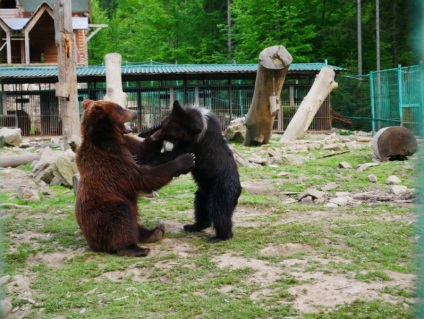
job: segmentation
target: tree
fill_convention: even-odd
[[[252,62],[256,60],[258,53],[265,47],[282,44],[287,47],[295,58],[296,62],[306,62],[310,61],[312,46],[309,41],[316,35],[314,26],[306,23],[300,7],[296,6],[293,1],[289,2],[283,1],[234,0],[232,5],[233,19],[234,57],[238,63]]]

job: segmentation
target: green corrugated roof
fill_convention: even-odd
[[[179,65],[173,64],[162,64],[158,65],[150,64],[142,64],[138,65],[122,65],[122,75],[142,75],[175,74],[198,74],[237,73],[256,73],[258,64],[183,64]],[[14,67],[0,67],[0,78],[44,78],[57,76],[58,68],[51,66],[44,67],[20,66]],[[289,73],[318,71],[325,66],[330,66],[336,71],[344,70],[339,67],[328,65],[324,63],[292,63],[289,68]],[[92,76],[105,76],[105,66],[81,66],[77,67],[77,76],[83,77]]]
[[[20,0],[20,1],[24,8],[24,11],[29,12],[35,12],[41,5],[44,2],[51,6],[52,9],[53,7],[53,0]],[[89,10],[89,0],[72,0],[72,11],[75,12],[85,12]]]

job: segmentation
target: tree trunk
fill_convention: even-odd
[[[127,108],[127,94],[123,92],[122,87],[121,62],[121,55],[118,53],[112,53],[105,55],[106,79],[106,94],[104,98],[106,100],[112,101],[118,104],[123,107]]]
[[[76,42],[75,44],[72,23],[72,11],[71,0],[54,0],[54,10],[55,38],[58,55],[58,77],[59,81],[56,87],[56,95],[59,99],[59,103],[61,110],[61,116],[64,139],[64,149],[70,148],[67,142],[74,134],[80,136],[80,123],[77,88],[76,64]]]
[[[289,66],[292,61],[292,57],[285,47],[281,46],[273,46],[265,49],[260,53],[254,92],[252,102],[248,113],[246,116],[246,125],[247,129],[244,141],[244,146],[267,144],[270,138],[275,117],[279,110],[279,100],[281,91]]]
[[[314,82],[310,90],[307,95],[303,100],[294,116],[287,127],[280,141],[285,142],[295,141],[296,139],[304,137],[314,117],[324,101],[328,96],[332,90],[338,87],[338,83],[334,81],[335,73],[331,67],[323,67],[320,72],[316,77]]]
[[[5,155],[3,154],[0,158],[0,167],[6,168],[9,167],[17,167],[21,165],[25,165],[26,164],[40,159],[41,155],[42,154],[30,153],[26,153],[28,154],[10,155]]]

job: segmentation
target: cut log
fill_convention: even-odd
[[[417,149],[417,141],[415,137],[412,132],[407,129],[403,127],[393,126],[395,127],[387,127],[380,130],[377,133],[373,138],[372,143],[372,149],[375,157],[381,161],[394,160],[403,160],[407,159],[407,156],[413,155]]]
[[[121,62],[121,55],[118,53],[111,53],[104,56],[105,61],[106,75],[106,94],[104,98],[106,100],[114,102],[121,106],[126,108],[128,99],[127,94],[123,92],[122,87]]]
[[[280,108],[280,104],[279,100],[281,91],[289,66],[292,61],[292,57],[284,46],[273,46],[265,49],[260,53],[254,92],[251,105],[246,117],[246,134],[243,145],[248,146],[267,144],[271,136],[274,120]]]
[[[41,155],[42,154],[29,153],[25,153],[27,154],[13,155],[5,155],[3,154],[0,158],[0,167],[6,168],[7,167],[15,167],[29,163],[40,159]]]
[[[331,92],[334,89],[338,87],[338,83],[334,81],[335,73],[331,67],[326,66],[322,68],[318,75],[317,75],[313,84],[307,95],[303,100],[294,116],[287,127],[280,141],[283,142],[289,142],[294,141],[297,139],[302,139],[305,135],[312,121],[322,104]]]

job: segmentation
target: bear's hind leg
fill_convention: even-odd
[[[197,232],[207,228],[211,226],[211,222],[207,208],[208,196],[204,193],[199,190],[197,190],[195,194],[194,208],[195,208],[194,214],[195,220],[195,224],[190,224],[184,225],[184,230],[190,232]]]
[[[102,231],[102,241],[104,241],[104,245],[106,249],[101,249],[104,251],[113,252],[120,256],[139,257],[147,256],[150,252],[150,248],[138,247],[138,234],[139,236],[137,217],[133,215],[131,208],[127,203],[112,201],[105,204],[102,213],[103,218],[101,222],[100,228]]]
[[[237,200],[239,195],[231,190],[226,190],[225,187],[219,192],[214,192],[210,194],[209,206],[210,216],[216,232],[216,235],[207,241],[211,243],[216,243],[222,241],[227,240],[233,237],[233,233],[232,231],[233,225],[232,220],[232,216],[237,204]]]
[[[146,256],[150,253],[150,249],[148,248],[139,247],[136,245],[130,245],[130,246],[120,249],[117,250],[116,253],[119,256],[138,257],[142,257]]]
[[[142,243],[151,243],[156,242],[160,240],[164,237],[165,233],[165,225],[161,224],[159,224],[159,225],[151,229],[149,229],[141,225],[138,225],[138,234],[139,242]]]

